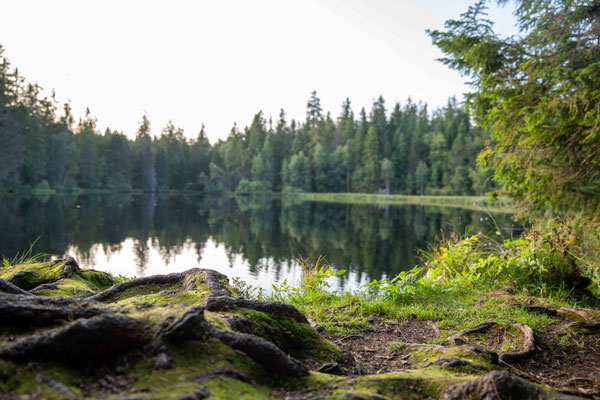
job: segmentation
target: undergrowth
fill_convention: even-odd
[[[2,257],[2,261],[0,263],[0,268],[5,267],[9,267],[19,265],[33,264],[42,261],[40,260],[48,255],[41,253],[33,253],[33,248],[38,239],[31,243],[28,249],[20,253],[17,253],[13,258],[9,259]]]
[[[305,274],[300,285],[293,286],[286,282],[273,288],[271,293],[261,293],[262,298],[291,303],[330,332],[341,334],[368,328],[367,318],[371,316],[404,320],[416,318],[438,321],[437,325],[443,331],[455,331],[492,318],[501,324],[524,323],[534,328],[542,328],[554,322],[549,316],[528,311],[518,304],[533,304],[558,307],[590,306],[597,304],[598,282],[590,271],[597,271],[591,260],[582,257],[585,242],[572,222],[556,220],[542,228],[531,228],[519,239],[496,240],[481,234],[461,237],[451,235],[423,254],[424,266],[405,271],[392,278],[374,280],[354,292],[329,291],[328,279],[337,274],[320,257],[313,266],[306,260],[300,259]]]

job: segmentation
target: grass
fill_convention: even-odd
[[[38,239],[36,239],[30,246],[27,250],[21,253],[17,253],[12,259],[8,259],[3,257],[0,264],[0,268],[6,268],[18,265],[24,265],[38,263],[43,258],[48,255],[41,253],[33,253],[33,248]]]
[[[511,211],[511,206],[507,201],[501,200],[493,202],[489,202],[488,198],[483,196],[456,196],[406,195],[390,194],[392,195],[363,193],[292,193],[283,192],[282,199],[288,201],[309,201],[352,204],[395,204],[424,205],[451,207],[469,209],[480,211],[483,204],[489,212],[502,212]]]
[[[375,315],[387,319],[405,321],[413,318],[436,321],[443,337],[491,318],[507,328],[516,323],[526,324],[535,329],[544,329],[556,320],[546,314],[529,311],[520,304],[537,305],[557,308],[564,307],[593,307],[598,301],[589,291],[580,292],[568,283],[581,276],[572,252],[568,250],[575,240],[571,231],[563,227],[542,235],[534,230],[521,239],[492,242],[482,236],[449,237],[425,254],[425,267],[403,272],[392,279],[375,280],[353,292],[331,292],[323,282],[328,276],[328,266],[319,259],[312,267],[303,259],[303,270],[309,274],[298,288],[284,284],[265,297],[269,299],[291,303],[331,333],[343,335],[369,328],[368,318]]]

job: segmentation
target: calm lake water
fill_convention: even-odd
[[[335,269],[344,269],[348,272],[332,281],[332,289],[355,289],[373,279],[393,276],[420,263],[419,249],[426,249],[444,232],[493,233],[496,229],[485,212],[446,207],[405,205],[355,205],[309,202],[288,203],[276,200],[253,201],[247,198],[239,198],[99,195],[75,196],[56,195],[44,197],[4,197],[0,203],[0,255],[11,258],[27,249],[34,242],[34,253],[44,253],[60,257],[68,255],[75,257],[81,266],[127,276],[142,276],[180,271],[193,267],[210,268],[268,290],[285,279],[290,283],[299,282],[302,270],[295,258],[300,256],[314,261],[322,254]],[[509,215],[493,214],[505,238],[510,236],[515,226]]]

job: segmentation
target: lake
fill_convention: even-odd
[[[296,259],[302,257],[314,261],[321,255],[336,269],[346,269],[347,273],[332,280],[332,289],[353,290],[372,280],[393,276],[422,262],[419,251],[434,244],[436,239],[451,232],[495,234],[496,229],[491,216],[482,210],[420,205],[357,205],[264,199],[143,195],[55,195],[40,197],[4,197],[0,203],[0,255],[10,258],[34,245],[33,252],[61,257],[69,255],[75,257],[81,266],[126,276],[143,276],[181,271],[194,267],[214,269],[232,277],[238,277],[250,284],[269,290],[273,283],[298,283],[302,270]],[[504,237],[509,237],[519,229],[509,215],[496,212],[493,216]]]

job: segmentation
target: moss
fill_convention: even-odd
[[[169,291],[173,292],[182,290],[181,285],[177,284],[167,284],[163,285],[157,284],[148,284],[146,285],[133,287],[125,290],[121,292],[114,297],[110,298],[108,302],[117,302],[134,297],[143,297],[146,295],[153,295],[162,294]]]
[[[208,311],[205,311],[204,314],[206,320],[214,326],[220,329],[227,330],[231,330],[231,328],[230,324],[216,313]]]
[[[229,285],[229,279],[225,276],[217,277],[218,282],[228,291],[231,296],[235,297],[239,297],[239,293],[237,289]],[[205,283],[205,274],[203,271],[195,280],[195,286],[200,290],[204,289],[208,292],[208,289]]]
[[[457,347],[449,350],[444,354],[444,358],[456,358],[464,360],[476,365],[479,365],[489,370],[496,369],[498,368],[498,365],[492,364],[491,360],[482,355],[477,354],[473,352],[467,351],[463,348]]]
[[[337,347],[317,333],[310,325],[299,322],[291,318],[245,309],[239,309],[233,313],[247,317],[252,322],[249,327],[250,333],[260,336],[272,342],[292,356],[301,360],[306,360],[310,358],[315,358],[321,360],[341,360],[341,356]]]
[[[25,290],[30,290],[42,284],[55,281],[61,277],[66,261],[64,260],[47,263],[38,263],[5,267],[0,269],[0,278],[3,279],[8,280],[15,285]]]
[[[382,396],[391,398],[414,399],[427,398],[431,397],[438,398],[449,385],[469,380],[477,377],[472,375],[458,376],[452,372],[440,367],[431,367],[427,368],[414,370],[405,370],[398,372],[376,375],[364,376],[352,379],[346,379],[330,385],[329,399],[343,399],[345,394],[349,392],[360,394],[364,396]]]
[[[177,305],[200,305],[204,303],[208,291],[200,291],[196,290],[179,292],[167,291],[163,285],[147,285],[141,288],[135,288],[127,289],[124,293],[110,300],[110,302],[117,302],[124,305],[146,303],[153,306],[162,307],[170,304]]]
[[[268,385],[269,377],[258,365],[242,353],[237,352],[226,346],[216,339],[209,339],[205,341],[191,341],[184,344],[170,346],[169,353],[172,357],[173,369],[154,371],[152,360],[147,358],[136,363],[130,371],[133,376],[139,376],[132,388],[133,392],[145,397],[167,399],[175,399],[184,395],[193,393],[204,385],[212,394],[212,398],[218,398],[227,399],[239,397],[244,398],[267,398],[270,390]],[[237,380],[222,378],[215,378],[199,384],[196,379],[211,372],[222,368],[236,370],[249,376],[260,384],[255,387]],[[221,385],[224,381],[227,385]]]
[[[37,291],[35,295],[54,297],[58,296],[67,297],[87,297],[99,292],[107,289],[117,283],[116,279],[109,274],[100,271],[90,270],[81,270],[78,272],[74,273],[71,278],[65,279],[58,284],[56,288]]]
[[[242,400],[246,399],[250,400],[259,399],[280,399],[280,397],[271,395],[271,389],[264,386],[257,386],[227,378],[223,378],[219,379],[213,379],[204,383],[204,385],[211,394],[211,399],[219,399],[228,400],[233,398]]]
[[[7,361],[0,360],[0,398],[3,398],[2,394],[18,395],[23,394],[36,394],[36,398],[53,399],[64,399],[65,396],[46,385],[38,382],[37,377],[39,375],[47,376],[59,382],[64,385],[76,395],[83,396],[79,387],[82,381],[77,371],[65,367],[57,366],[43,366],[34,370],[30,368],[21,366]]]

